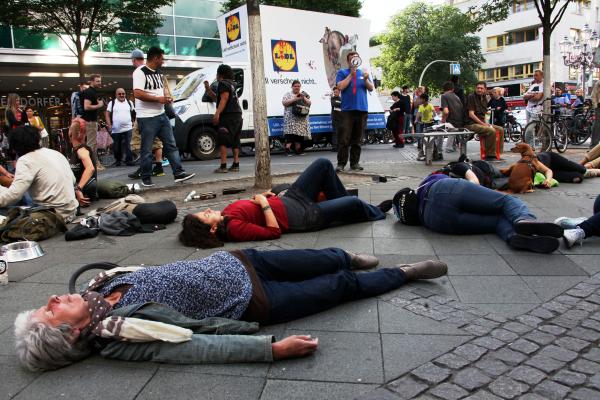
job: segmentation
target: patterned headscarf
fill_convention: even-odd
[[[107,314],[112,310],[112,306],[104,298],[100,293],[93,291],[87,291],[83,294],[82,298],[88,302],[88,311],[90,312],[91,320],[89,324],[84,329],[81,334],[84,337],[92,334],[100,337],[102,328],[100,324],[106,317]]]

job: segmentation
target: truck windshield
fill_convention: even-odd
[[[196,74],[191,74],[184,77],[176,86],[172,92],[174,101],[178,101],[183,100],[188,98],[197,90],[204,90],[203,82],[206,78],[205,74],[200,73]]]

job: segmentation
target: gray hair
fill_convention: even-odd
[[[32,371],[36,371],[56,369],[70,364],[88,356],[91,350],[87,341],[81,340],[71,344],[72,328],[67,324],[63,324],[58,327],[52,327],[36,319],[33,314],[37,310],[28,310],[18,314],[15,321],[15,346],[17,358],[22,365]]]

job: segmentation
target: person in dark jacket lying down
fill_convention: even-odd
[[[352,254],[338,248],[296,250],[260,251],[252,249],[217,252],[200,260],[179,261],[157,267],[127,267],[102,272],[93,279],[83,293],[49,297],[47,304],[36,310],[23,311],[15,320],[16,354],[21,364],[31,370],[56,369],[84,358],[95,350],[105,357],[133,361],[150,361],[185,364],[202,363],[267,362],[310,354],[317,349],[318,339],[297,334],[277,341],[271,335],[253,336],[260,324],[276,324],[323,311],[344,302],[380,295],[401,286],[411,280],[437,278],[447,273],[447,265],[439,261],[428,261],[379,269],[372,272],[356,273],[355,270],[375,268],[379,261],[373,256]]]

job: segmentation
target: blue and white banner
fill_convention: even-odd
[[[318,116],[309,116],[309,126],[312,134],[332,132],[332,127],[330,115],[320,115]],[[279,117],[268,118],[268,127],[270,136],[283,136],[283,118]],[[386,125],[385,114],[369,114],[367,120],[367,129],[383,129]]]

